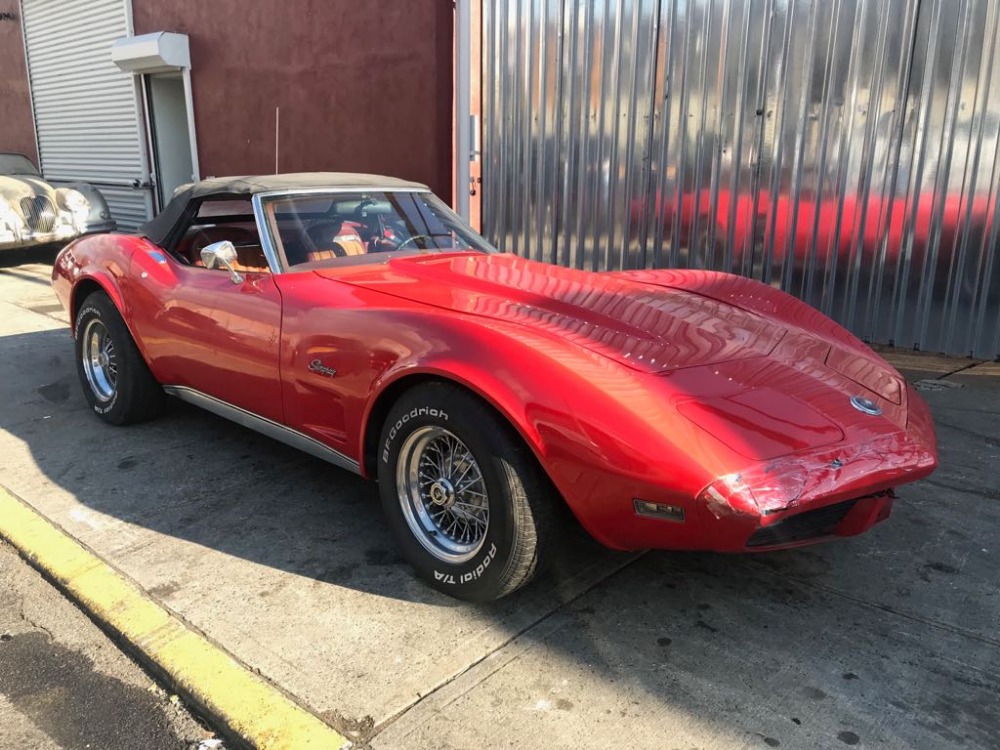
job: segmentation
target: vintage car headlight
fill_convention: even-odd
[[[7,199],[0,197],[0,230],[6,230],[5,233],[12,233],[16,236],[20,235],[25,226],[21,217],[14,209],[12,205]]]
[[[70,214],[72,218],[72,222],[77,231],[82,232],[86,230],[88,224],[91,207],[91,203],[85,195],[77,190],[69,188],[59,189],[58,194],[61,200],[62,205]]]

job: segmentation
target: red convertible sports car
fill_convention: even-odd
[[[348,174],[302,174],[206,180],[185,188],[136,236],[109,234],[76,239],[59,254],[52,273],[55,291],[72,316],[78,369],[86,398],[98,415],[116,425],[154,417],[169,393],[377,481],[384,512],[406,558],[431,585],[456,597],[481,601],[504,596],[529,580],[558,532],[557,504],[565,503],[594,538],[613,549],[769,551],[862,532],[889,515],[895,487],[927,476],[936,466],[936,440],[927,407],[896,371],[845,330],[793,297],[747,278],[702,271],[583,272],[498,253],[421,185],[383,177]]]

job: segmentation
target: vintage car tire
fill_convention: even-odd
[[[75,353],[78,373],[87,402],[98,416],[113,425],[124,425],[150,420],[161,411],[165,398],[164,390],[154,379],[114,303],[104,292],[92,292],[82,303],[76,317]],[[105,356],[104,361],[95,361],[92,355]]]
[[[432,587],[451,596],[468,601],[490,601],[507,595],[529,581],[545,558],[551,535],[553,508],[551,484],[529,449],[510,425],[478,397],[460,387],[444,383],[426,383],[404,393],[389,412],[382,429],[378,449],[378,480],[384,514],[406,560]],[[457,507],[469,508],[463,502],[483,503],[476,511],[481,525],[483,508],[487,511],[485,527],[466,521],[468,545],[442,531]],[[442,464],[453,463],[435,483],[419,485],[423,472],[425,458],[433,464],[435,455]],[[450,460],[437,451],[440,445],[453,447]],[[438,527],[431,516],[432,510],[444,519]],[[486,489],[484,500],[473,488]],[[406,477],[418,476],[416,487]],[[449,497],[455,505],[445,509]],[[424,507],[423,518],[416,510]]]

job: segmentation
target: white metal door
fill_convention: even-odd
[[[177,187],[195,179],[183,78],[180,73],[146,75],[145,82],[147,98],[146,118],[149,125],[153,170],[155,175],[157,207],[161,211]]]
[[[113,41],[130,33],[126,0],[22,0],[22,18],[42,176],[53,182],[85,181],[97,186],[107,200],[120,229],[131,232],[153,214],[148,167],[141,136],[138,100],[133,76],[118,69],[111,61],[110,53]]]

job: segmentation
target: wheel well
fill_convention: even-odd
[[[378,396],[369,414],[365,428],[362,459],[362,469],[365,476],[373,479],[377,478],[377,446],[382,426],[390,409],[403,393],[412,388],[424,383],[435,382],[458,384],[445,378],[426,374],[416,374],[401,378],[388,386]]]
[[[509,425],[523,442],[524,438],[508,418],[492,403],[473,390],[458,381],[436,375],[426,374],[414,374],[399,379],[388,386],[378,397],[369,415],[365,428],[362,461],[363,475],[373,479],[377,478],[377,464],[378,442],[382,426],[391,407],[405,392],[421,384],[432,382],[442,383],[458,387],[473,395]],[[548,474],[539,461],[539,467],[548,479]],[[525,442],[530,454],[534,457],[535,453]],[[554,485],[549,477],[549,482],[556,493]]]
[[[564,523],[580,525],[569,505],[532,448],[524,437],[511,422],[509,418],[492,403],[465,385],[449,378],[430,374],[413,374],[399,379],[386,388],[378,397],[369,415],[365,430],[361,468],[363,475],[370,479],[377,479],[378,443],[382,426],[393,404],[409,389],[425,383],[435,382],[456,386],[473,395],[508,424],[520,440],[524,443],[529,455],[534,459],[557,507]]]
[[[87,296],[96,291],[105,291],[99,283],[92,279],[84,279],[75,286],[71,295],[69,315],[71,327],[75,335],[76,316],[80,305]]]

